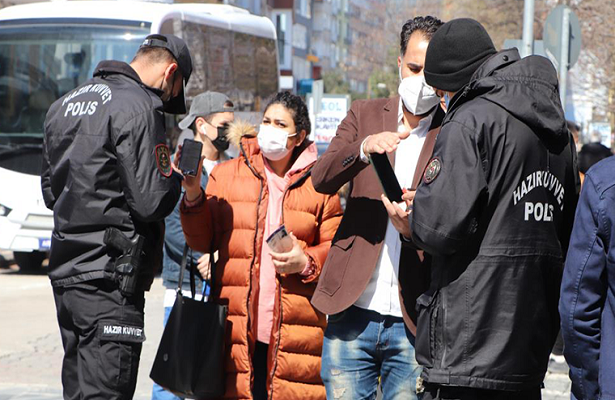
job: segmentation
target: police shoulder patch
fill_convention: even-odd
[[[170,177],[172,173],[172,169],[171,165],[170,154],[168,147],[164,144],[160,144],[155,147],[155,152],[157,165],[158,169],[162,175],[166,177]]]
[[[425,170],[424,174],[423,179],[426,184],[428,184],[434,181],[439,174],[441,170],[441,163],[439,159],[437,158],[433,158],[428,164]]]

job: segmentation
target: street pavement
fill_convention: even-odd
[[[13,270],[1,269],[0,277],[0,400],[62,400],[61,371],[63,352],[59,330],[56,317],[52,290],[47,275],[22,275]],[[164,288],[161,279],[156,279],[150,292],[146,294],[146,310],[145,333],[147,339],[143,347],[136,390],[134,399],[141,400],[151,399],[152,382],[149,375],[162,333],[163,305]]]
[[[17,272],[17,266],[10,269],[0,269],[0,381],[0,400],[62,400],[60,375],[63,352],[55,314],[53,295],[49,282],[44,270],[38,275],[25,275]],[[163,306],[164,290],[161,279],[157,278],[154,283],[150,292],[146,294],[146,320],[145,331],[147,339],[143,347],[135,399],[140,400],[150,399],[152,382],[148,377],[162,332]],[[565,364],[551,362],[543,393],[543,400],[568,400],[570,396],[570,385]]]

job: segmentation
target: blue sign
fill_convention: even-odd
[[[297,93],[298,95],[302,95],[304,96],[309,93],[312,93],[312,87],[314,80],[312,79],[302,79],[297,82]]]
[[[43,239],[39,239],[39,250],[49,250],[51,246],[51,238],[41,238]]]

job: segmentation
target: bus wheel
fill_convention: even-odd
[[[14,252],[14,259],[16,263],[19,267],[21,272],[33,271],[37,270],[41,268],[42,264],[46,257],[46,252],[34,251],[32,252]]]

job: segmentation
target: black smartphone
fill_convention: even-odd
[[[371,153],[370,156],[371,162],[376,172],[383,189],[384,193],[390,201],[401,203],[403,192],[392,167],[386,154]]]
[[[200,163],[202,148],[202,143],[189,139],[185,139],[183,143],[181,154],[181,158],[179,162],[179,168],[184,175],[196,176],[200,167]]]

